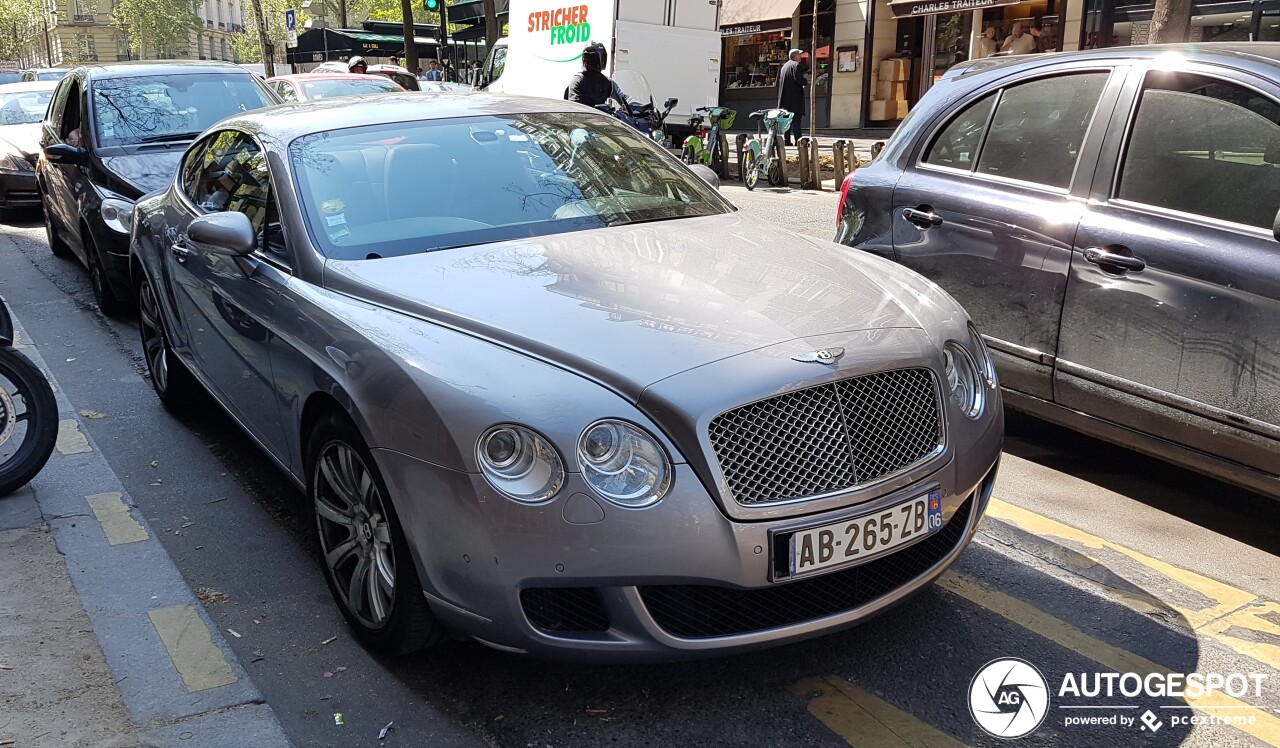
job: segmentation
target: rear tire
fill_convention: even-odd
[[[319,421],[309,437],[307,459],[309,503],[319,541],[318,549],[327,584],[344,617],[359,639],[371,649],[384,654],[405,654],[434,644],[443,637],[444,630],[427,603],[409,547],[383,479],[367,445],[346,416],[331,412]]]
[[[754,190],[759,180],[759,171],[757,167],[757,160],[753,152],[748,150],[743,152],[743,161],[742,165],[744,186],[750,191]]]
[[[181,412],[199,393],[199,385],[184,363],[172,351],[157,297],[149,280],[140,273],[138,287],[139,327],[143,351],[152,386],[165,408],[173,412]]]
[[[52,388],[41,370],[22,354],[10,347],[1,347],[0,352],[0,497],[8,495],[27,483],[43,468],[55,446],[58,427],[58,408]],[[20,429],[22,434],[15,450],[11,449]],[[23,404],[19,413],[18,401]]]

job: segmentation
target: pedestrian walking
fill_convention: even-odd
[[[801,63],[802,50],[792,49],[789,54],[789,59],[781,68],[778,79],[778,107],[794,114],[791,126],[785,136],[786,145],[794,145],[794,140],[798,140],[802,132],[802,120],[806,110],[805,102],[807,81],[804,68]]]
[[[476,61],[475,60],[469,84],[477,88],[481,87],[483,84],[483,66],[480,61]]]
[[[425,80],[436,82],[442,81],[443,75],[438,63],[434,60],[429,63],[429,69],[426,73]]]

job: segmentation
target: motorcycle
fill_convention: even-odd
[[[58,428],[58,410],[52,387],[40,369],[14,347],[15,338],[12,320],[4,300],[0,297],[0,497],[10,494],[30,481],[43,467],[54,449]]]
[[[630,70],[616,72],[613,82],[634,102],[625,109],[617,106],[612,102],[596,107],[624,122],[661,145],[667,146],[668,137],[665,128],[665,120],[678,102],[677,98],[666,98],[660,111],[655,105],[651,89],[646,78],[640,73]]]

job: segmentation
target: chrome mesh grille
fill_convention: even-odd
[[[709,427],[710,443],[735,500],[742,505],[759,505],[794,500],[845,490],[875,481],[926,459],[942,442],[941,418],[934,377],[928,369],[914,368],[865,375],[791,392],[734,409],[715,417]]]

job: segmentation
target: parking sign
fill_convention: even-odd
[[[296,10],[291,8],[285,10],[286,36],[286,47],[291,48],[297,47],[296,14]]]

